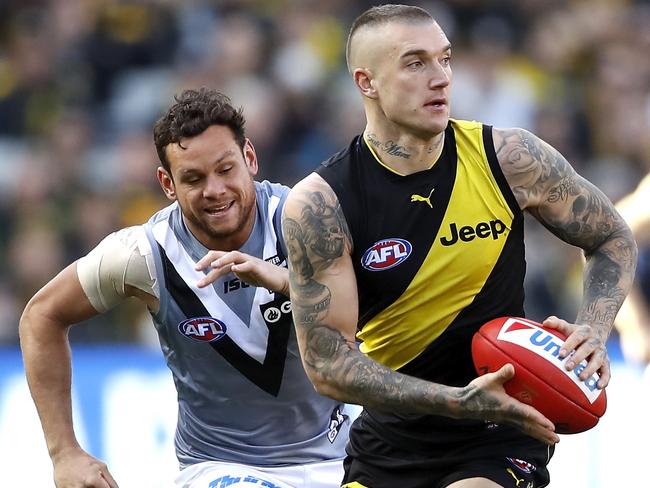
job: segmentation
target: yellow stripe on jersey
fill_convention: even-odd
[[[365,486],[358,482],[350,482],[352,483],[347,483],[343,485],[341,485],[341,488],[369,488]]]
[[[457,146],[457,173],[449,203],[438,233],[422,265],[405,291],[398,299],[364,325],[358,336],[362,341],[361,350],[373,359],[393,369],[398,369],[413,360],[441,335],[461,311],[471,303],[483,287],[500,255],[510,232],[514,216],[491,171],[482,141],[482,127],[481,123],[452,120]]]

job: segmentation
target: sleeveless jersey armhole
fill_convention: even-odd
[[[523,213],[503,173],[497,157],[492,135],[492,125],[483,125],[482,134],[484,148],[491,171],[502,194],[511,210],[514,216]]]

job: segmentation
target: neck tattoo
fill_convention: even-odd
[[[380,141],[375,134],[366,133],[368,142],[379,150],[388,154],[389,155],[400,157],[406,159],[410,159],[411,155],[404,146],[398,145],[393,141],[389,140],[385,142]]]
[[[432,146],[429,146],[427,150],[427,154],[433,154],[433,153],[438,151],[444,139],[444,137],[440,137]]]

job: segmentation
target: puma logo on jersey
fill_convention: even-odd
[[[441,236],[440,241],[443,246],[450,246],[456,243],[460,240],[464,242],[468,242],[473,240],[477,237],[483,239],[490,237],[494,240],[498,239],[500,235],[504,233],[507,227],[501,220],[497,219],[487,222],[480,222],[474,227],[469,225],[458,228],[456,223],[451,223],[449,228],[450,236]]]
[[[521,482],[523,482],[526,480],[523,478],[519,479],[515,474],[511,468],[507,468],[506,471],[514,478],[516,482],[516,486],[519,487]]]
[[[425,202],[430,208],[434,208],[433,207],[430,200],[435,188],[432,188],[430,193],[428,197],[424,197],[418,194],[415,194],[411,195],[411,202]]]

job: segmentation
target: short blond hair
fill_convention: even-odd
[[[420,7],[408,5],[396,4],[383,4],[385,5],[374,6],[366,10],[355,19],[350,29],[347,40],[346,49],[346,60],[349,71],[351,69],[350,61],[351,49],[351,42],[354,35],[360,28],[382,25],[395,21],[409,22],[413,23],[418,22],[436,22],[430,13]]]

